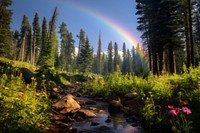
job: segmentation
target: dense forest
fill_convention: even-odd
[[[138,25],[137,30],[141,32],[142,44],[137,44],[132,49],[128,49],[125,42],[122,44],[122,48],[118,48],[119,44],[111,41],[107,44],[102,44],[102,32],[96,33],[99,37],[96,43],[97,49],[95,51],[90,43],[90,39],[84,29],[80,29],[79,35],[74,35],[68,29],[67,22],[57,23],[59,12],[59,7],[55,7],[49,22],[46,16],[39,18],[39,12],[35,12],[34,19],[30,21],[28,17],[24,14],[20,28],[15,31],[11,31],[10,25],[16,21],[12,19],[13,11],[9,9],[13,2],[12,0],[0,0],[0,132],[43,132],[48,133],[55,132],[67,132],[71,133],[86,132],[129,132],[127,133],[137,132],[192,133],[199,133],[200,103],[200,0],[135,0],[136,4],[136,12]],[[80,126],[75,127],[73,123],[88,123],[89,118],[89,129],[85,130]],[[116,126],[116,120],[120,118],[126,120]],[[103,51],[102,47],[106,45],[108,50]],[[98,107],[102,104],[106,109]],[[75,43],[75,37],[80,41]],[[144,57],[140,55],[144,52]],[[105,122],[103,119],[104,114]]]
[[[139,15],[138,20],[139,25],[137,29],[143,33],[141,37],[143,40],[143,46],[145,47],[148,54],[149,63],[149,67],[151,71],[155,74],[160,74],[163,70],[171,73],[176,73],[176,72],[180,73],[184,63],[188,67],[195,67],[199,65],[200,55],[199,57],[200,41],[200,28],[199,24],[200,18],[200,2],[197,0],[156,0],[150,1],[140,0],[136,0],[137,4],[136,8],[137,10],[137,15]]]

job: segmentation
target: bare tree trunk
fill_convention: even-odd
[[[174,58],[173,54],[174,50],[173,45],[174,44],[169,45],[169,63],[170,73],[173,74],[174,72]]]
[[[173,50],[173,54],[174,66],[174,73],[177,73],[176,66],[176,59],[175,52]]]
[[[20,50],[20,55],[19,60],[23,62],[24,62],[25,54],[25,50],[26,40],[27,34],[26,30],[22,41],[22,42]]]
[[[33,51],[32,60],[32,64],[35,65],[35,59],[36,51],[35,53],[36,49],[36,33],[34,33],[33,47]]]

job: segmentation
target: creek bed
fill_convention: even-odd
[[[88,106],[90,108],[96,108],[96,117],[90,118],[80,122],[74,122],[72,128],[77,130],[76,131],[76,132],[81,133],[141,133],[144,131],[138,122],[139,121],[133,121],[127,122],[128,117],[123,114],[125,113],[121,112],[109,112],[108,109],[108,105],[106,102],[94,101],[97,103],[94,105],[85,105]],[[84,98],[80,98],[86,100],[92,100],[90,99]]]

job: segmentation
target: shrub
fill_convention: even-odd
[[[3,73],[0,77],[0,131],[3,132],[42,132],[42,129],[49,123],[50,117],[50,102],[44,89],[39,92],[36,91],[36,84],[33,79],[32,84],[25,84],[21,76],[16,76],[4,74]]]

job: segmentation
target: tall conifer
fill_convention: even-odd
[[[10,26],[12,14],[12,11],[7,8],[12,4],[12,0],[1,0],[0,3],[0,56],[9,57],[10,55],[10,49],[11,39]]]
[[[32,24],[33,26],[33,45],[31,49],[32,56],[31,61],[32,65],[33,64],[37,63],[37,59],[38,60],[41,48],[41,32],[40,28],[39,19],[38,13],[35,13],[34,19]]]
[[[111,41],[108,46],[107,53],[108,51],[108,60],[107,64],[108,68],[108,73],[113,73],[113,50],[112,41]]]

